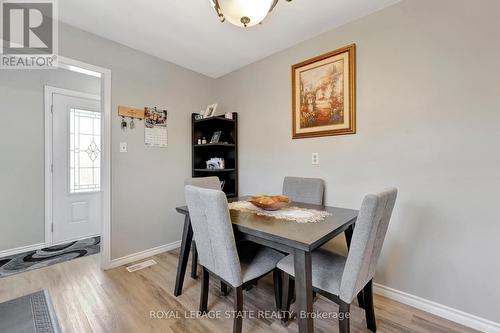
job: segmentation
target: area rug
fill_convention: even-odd
[[[49,266],[58,263],[89,255],[95,254],[100,252],[100,236],[72,242],[60,245],[53,246],[35,251],[31,251],[11,256],[0,258],[0,278],[11,275],[21,273],[26,271]]]
[[[0,332],[11,333],[57,333],[61,331],[53,308],[49,293],[45,289],[37,292],[14,299],[0,304]]]

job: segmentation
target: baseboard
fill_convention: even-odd
[[[179,248],[181,244],[181,240],[175,242],[139,252],[119,258],[111,260],[110,266],[106,269],[110,269],[125,265],[130,263],[150,257],[164,252],[170,251],[174,249]]]
[[[500,324],[447,306],[412,295],[380,284],[374,283],[374,293],[381,295],[404,304],[414,307],[418,309],[466,326],[483,332],[492,333],[500,333]]]
[[[35,244],[16,248],[7,250],[0,251],[0,258],[6,257],[19,254],[22,253],[31,251],[35,251],[43,248],[46,247],[46,243],[37,243],[39,244]]]

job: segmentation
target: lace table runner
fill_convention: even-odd
[[[238,201],[236,202],[229,203],[229,209],[253,213],[264,216],[272,217],[277,219],[281,219],[298,222],[299,223],[312,223],[319,222],[323,221],[326,217],[331,215],[331,213],[324,211],[303,208],[297,207],[286,207],[282,209],[275,211],[268,211],[261,209],[246,201]]]

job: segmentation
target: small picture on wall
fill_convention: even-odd
[[[348,134],[354,134],[356,130],[355,121],[355,44],[334,51],[308,60],[292,66],[292,88],[293,122],[292,127],[293,139]]]
[[[213,117],[217,108],[218,104],[211,104],[213,105],[208,105],[204,115],[205,118],[209,117]]]

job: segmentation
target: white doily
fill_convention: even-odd
[[[297,207],[286,207],[282,209],[275,211],[268,211],[261,209],[246,201],[238,201],[229,203],[229,209],[253,213],[259,215],[272,217],[278,219],[283,219],[300,223],[314,223],[323,221],[326,217],[331,215],[331,213],[324,211],[303,208]]]

